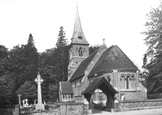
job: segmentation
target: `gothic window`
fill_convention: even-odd
[[[135,78],[134,74],[132,74],[130,80],[131,89],[135,89]]]
[[[82,57],[83,55],[83,50],[81,46],[78,51],[79,52],[79,56]]]
[[[126,89],[130,89],[131,87],[131,76],[129,75],[127,75],[126,82]]]
[[[123,75],[125,74],[121,75],[120,80],[120,87],[121,89],[125,89],[125,84],[126,86],[125,79],[125,75]]]

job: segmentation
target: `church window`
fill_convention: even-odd
[[[84,52],[87,52],[86,49],[87,48],[84,48]]]
[[[121,75],[120,80],[120,87],[121,89],[125,89],[125,84],[126,86],[125,79],[125,75],[123,75],[125,74]]]
[[[130,87],[130,75],[128,75],[126,79],[126,89],[129,89]]]
[[[79,56],[82,57],[83,55],[83,50],[81,46],[78,51],[79,52]]]

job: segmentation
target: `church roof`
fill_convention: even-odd
[[[129,70],[138,70],[138,69],[134,64],[125,54],[117,45],[114,45],[110,47],[105,51],[104,52],[98,61],[95,65],[91,72],[90,71],[89,77],[90,77],[96,73],[102,72],[106,71],[105,72],[109,70],[124,70],[122,69]]]
[[[103,92],[107,92],[108,91],[107,89],[108,87],[109,91],[110,91],[114,94],[118,93],[110,84],[104,77],[99,77],[95,79],[89,84],[89,86],[81,93],[84,94],[93,94],[95,90],[99,88],[99,89],[103,89],[103,91]],[[104,83],[105,84],[104,87],[105,87],[105,85],[107,86],[106,90],[104,90],[105,88],[101,87],[103,86],[100,84]]]
[[[89,78],[93,76],[93,75],[97,73],[101,73],[104,72],[102,73],[112,70],[138,70],[138,69],[134,64],[125,54],[117,45],[114,45],[108,48],[104,51],[99,59],[96,63],[93,68],[90,72],[88,76]],[[84,72],[87,67],[90,63],[99,50],[98,48],[95,52],[94,52],[87,58],[81,63],[72,76],[69,81],[73,81],[79,78],[84,76]]]
[[[93,52],[90,56],[81,62],[81,63],[72,76],[69,80],[70,81],[72,81],[79,78],[84,76],[84,72],[87,67],[91,61],[98,51],[98,48],[97,50]]]
[[[60,93],[63,94],[73,94],[72,86],[70,82],[60,82]]]
[[[72,37],[71,42],[71,44],[80,44],[89,45],[89,44],[84,35],[82,28],[80,19],[79,14],[78,8],[77,10],[75,20],[74,28]]]

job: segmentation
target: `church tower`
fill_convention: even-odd
[[[76,14],[74,27],[73,34],[71,39],[71,43],[69,47],[69,59],[68,74],[68,81],[72,75],[83,60],[87,58],[89,55],[89,44],[84,35],[82,28],[80,19],[79,14],[78,7],[77,10]]]

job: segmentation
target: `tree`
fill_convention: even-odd
[[[67,39],[65,38],[66,34],[63,27],[61,26],[59,31],[58,38],[56,44],[56,48],[61,48],[66,46],[67,44]]]
[[[0,46],[0,78],[2,78],[3,80],[3,78],[6,73],[7,60],[9,52],[7,48],[5,46],[1,45]]]
[[[142,33],[145,34],[146,38],[144,39],[146,44],[148,47],[148,48],[144,56],[144,63],[143,67],[148,70],[149,73],[148,78],[148,85],[147,83],[148,89],[148,93],[157,93],[162,92],[162,49],[161,51],[162,47],[162,4],[161,4],[156,8],[152,8],[149,14],[147,14],[147,21],[145,25],[147,30]]]
[[[67,39],[65,37],[65,33],[62,26],[60,28],[56,45],[56,47],[49,49],[44,52],[40,54],[39,61],[39,70],[41,75],[44,80],[44,82],[42,84],[42,90],[43,98],[48,101],[49,100],[51,101],[57,99],[58,97],[58,87],[59,81],[65,80],[68,78],[66,78],[68,70],[67,71],[68,65],[68,60],[69,62],[68,55],[68,50]],[[55,89],[52,89],[53,88]]]
[[[68,60],[69,56],[68,53],[69,55],[68,51],[68,47],[67,43],[68,43],[66,38],[65,37],[66,33],[65,35],[64,29],[61,25],[60,30],[58,36],[57,42],[56,44],[55,59],[57,60],[57,64],[59,65],[58,67],[60,71],[61,72],[59,72],[61,76],[60,75],[60,80],[66,81],[67,79],[66,77],[68,72],[67,67],[68,69]]]
[[[21,94],[23,100],[24,99],[32,99],[33,100],[37,98],[37,93],[36,84],[32,81],[26,81],[25,83],[20,86],[20,87],[16,92],[17,96],[19,94]]]
[[[57,100],[58,100],[58,96],[59,94],[58,95],[59,89],[58,84],[54,85],[55,84],[49,84],[48,89],[48,97],[49,101],[54,102]]]

